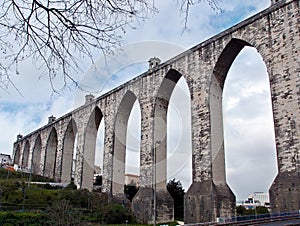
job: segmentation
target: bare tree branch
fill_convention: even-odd
[[[63,87],[67,86],[69,82],[79,87],[78,83],[72,75],[72,70],[79,70],[79,65],[74,53],[79,53],[84,56],[88,56],[93,61],[92,54],[92,50],[96,48],[106,54],[122,44],[122,35],[133,21],[143,21],[156,11],[154,0],[41,0],[3,0],[0,4],[0,89],[6,89],[11,86],[18,90],[18,89],[13,83],[11,76],[14,72],[18,74],[18,64],[28,58],[32,58],[44,72],[39,77],[47,75],[51,86],[54,92],[58,92],[54,84],[54,79],[58,76],[62,76]],[[207,1],[213,9],[219,9],[218,0],[195,0],[195,4],[192,0],[179,0],[181,3],[180,8],[185,14],[184,23],[184,27],[187,28],[188,15],[191,5],[196,4],[202,1]]]
[[[196,1],[190,0],[179,0],[180,6],[180,10],[184,15],[183,23],[184,21],[184,27],[183,31],[184,31],[188,28],[187,23],[188,25],[188,20],[191,6],[198,4],[202,2],[206,1],[213,10],[218,11],[222,11],[220,6],[219,3],[222,0],[194,0]]]

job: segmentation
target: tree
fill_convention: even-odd
[[[54,221],[55,225],[60,226],[82,225],[84,224],[82,221],[81,212],[78,211],[76,212],[68,200],[63,199],[55,202],[52,207],[48,209],[49,214],[51,218]]]
[[[155,0],[129,0],[125,1],[117,0],[101,0],[97,1],[77,0],[67,0],[63,1],[57,0],[3,0],[0,4],[0,48],[1,52],[0,71],[0,88],[6,89],[10,86],[14,86],[11,75],[13,69],[19,75],[18,67],[19,63],[28,59],[33,59],[34,62],[39,62],[37,67],[43,69],[42,75],[48,75],[52,90],[57,91],[52,81],[58,76],[62,76],[62,80],[65,87],[71,80],[71,84],[79,85],[72,75],[72,70],[76,70],[79,68],[78,61],[74,54],[76,53],[82,56],[88,56],[93,62],[92,53],[93,48],[99,49],[105,54],[109,53],[122,44],[122,35],[130,26],[135,21],[141,22],[145,20],[152,14],[157,12],[155,5]],[[185,15],[184,22],[184,27],[187,27],[188,14],[191,6],[202,1],[208,2],[213,9],[219,9],[218,2],[221,0],[179,0],[180,9]]]
[[[264,206],[259,206],[256,208],[257,214],[268,214],[269,212],[268,208]]]
[[[95,185],[98,186],[102,186],[102,175],[97,175],[94,183],[94,187]]]
[[[244,206],[240,205],[236,207],[237,215],[237,216],[241,216],[246,215],[247,210]]]
[[[259,214],[257,215],[262,214],[268,214],[269,212],[267,207],[263,206],[258,206],[254,208],[250,209],[246,209],[245,206],[239,205],[239,207],[238,205],[236,209],[237,211],[237,215],[240,216],[254,215]]]
[[[124,192],[126,196],[130,201],[131,202],[138,191],[139,189],[134,181],[131,181],[130,184],[126,185],[124,185]]]
[[[184,190],[180,181],[175,181],[175,177],[173,180],[169,180],[168,184],[167,185],[167,189],[174,201],[174,217],[179,220],[183,219],[184,215],[184,194],[185,194]]]

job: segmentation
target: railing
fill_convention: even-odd
[[[299,212],[291,212],[287,213],[278,213],[270,214],[272,213],[266,214],[252,215],[244,216],[240,216],[234,217],[227,219],[223,219],[222,222],[214,222],[198,223],[186,224],[184,225],[193,226],[210,226],[219,225],[217,226],[226,225],[230,225],[235,226],[242,225],[246,226],[247,225],[258,225],[266,223],[281,222],[298,219],[299,219],[300,222],[300,216]]]
[[[246,216],[239,216],[228,219],[225,220],[225,226],[226,224],[226,223],[241,222],[239,223],[246,222],[255,222],[270,221],[281,220],[288,217],[292,217],[295,218],[295,217],[299,218],[299,212],[289,212],[285,213],[274,213],[262,214]]]

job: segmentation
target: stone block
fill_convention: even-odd
[[[272,213],[298,212],[300,209],[300,173],[295,171],[292,171],[288,172],[279,172],[279,173],[272,184],[270,190],[269,190],[271,209]]]
[[[148,224],[154,224],[154,209],[156,209],[156,223],[162,223],[174,221],[174,202],[171,196],[167,190],[160,189],[156,193],[156,208],[154,208],[155,203],[154,200],[154,190],[149,187],[145,188],[140,188],[138,192],[134,198],[132,202],[132,211],[135,217],[137,222]]]
[[[231,190],[226,184],[222,185],[215,185],[213,181],[209,180],[205,180],[207,181],[194,182],[188,190],[185,196],[184,203],[184,222],[187,223],[210,222],[216,221],[217,218],[226,218],[235,215],[235,197]]]

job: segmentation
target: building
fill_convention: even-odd
[[[270,202],[269,193],[267,192],[255,192],[254,195],[254,199],[257,203],[258,201],[261,207],[262,206],[269,207],[270,206]]]
[[[101,175],[102,174],[101,171],[102,171],[100,167],[100,166],[95,165],[94,168],[94,174]]]
[[[138,188],[140,184],[139,177],[138,175],[130,174],[125,174],[125,185],[130,185],[135,184]]]
[[[12,160],[10,155],[6,154],[4,154],[0,153],[0,163],[1,167],[5,165],[12,165]]]
[[[269,208],[270,208],[270,204],[269,193],[265,192],[254,192],[254,194],[249,195],[247,199],[241,202],[238,202],[237,205],[240,206],[240,205],[243,206],[248,209],[254,209],[255,207],[262,206]]]

